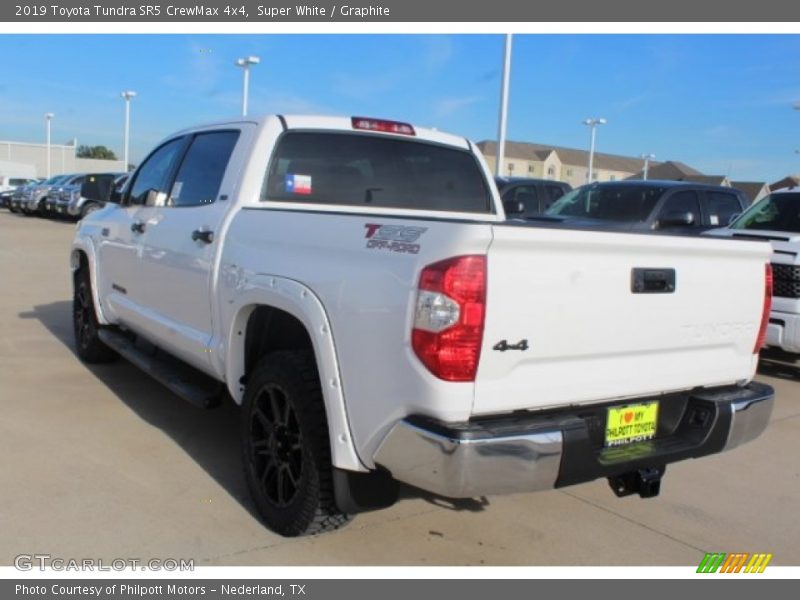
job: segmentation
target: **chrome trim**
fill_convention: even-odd
[[[723,451],[727,451],[756,438],[766,429],[774,404],[774,395],[731,402],[732,413],[731,418],[731,424],[727,441]]]
[[[493,494],[499,494],[552,489],[555,485],[560,466],[563,440],[561,430],[467,440],[457,440],[422,428],[401,420],[387,434],[374,456],[375,462],[388,469],[394,478],[414,486],[451,498],[465,498]]]

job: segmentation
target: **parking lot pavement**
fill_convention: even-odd
[[[0,398],[3,407],[0,419],[0,565],[10,565],[18,554],[45,553],[64,558],[191,558],[201,565],[697,565],[705,552],[772,552],[774,565],[800,565],[800,521],[796,516],[800,494],[800,368],[765,366],[759,378],[775,386],[779,396],[770,426],[761,438],[732,452],[669,466],[658,499],[615,498],[604,480],[556,491],[448,503],[407,489],[398,505],[384,511],[362,515],[342,531],[311,538],[284,539],[263,528],[253,513],[238,460],[237,409],[231,405],[205,412],[186,404],[126,362],[87,368],[73,355],[68,254],[74,227],[67,223],[28,218],[0,211]]]

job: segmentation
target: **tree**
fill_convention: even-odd
[[[90,146],[82,145],[78,147],[76,155],[79,158],[99,159],[114,160],[118,160],[114,152],[103,145],[95,146]]]

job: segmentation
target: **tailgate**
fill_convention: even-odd
[[[655,394],[704,386],[724,385],[750,379],[754,374],[758,357],[752,353],[763,311],[765,270],[772,248],[764,243],[676,236],[626,234],[499,225],[493,227],[493,240],[488,252],[488,282],[485,329],[475,391],[474,415]],[[674,269],[674,292],[635,293],[631,288],[635,270],[647,280],[647,286],[661,287],[660,279]]]

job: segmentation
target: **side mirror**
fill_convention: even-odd
[[[732,214],[729,219],[727,224],[729,225],[733,223],[733,222],[742,214],[738,212],[733,214]]]
[[[684,227],[694,225],[694,215],[690,212],[676,211],[672,211],[665,214],[663,217],[659,218],[657,228],[678,227]]]
[[[112,189],[108,198],[107,201],[108,202],[116,204],[120,204],[122,200],[122,193],[116,189]]]
[[[507,216],[514,216],[523,214],[525,211],[525,205],[523,202],[512,200],[504,200],[503,203],[504,210]]]

